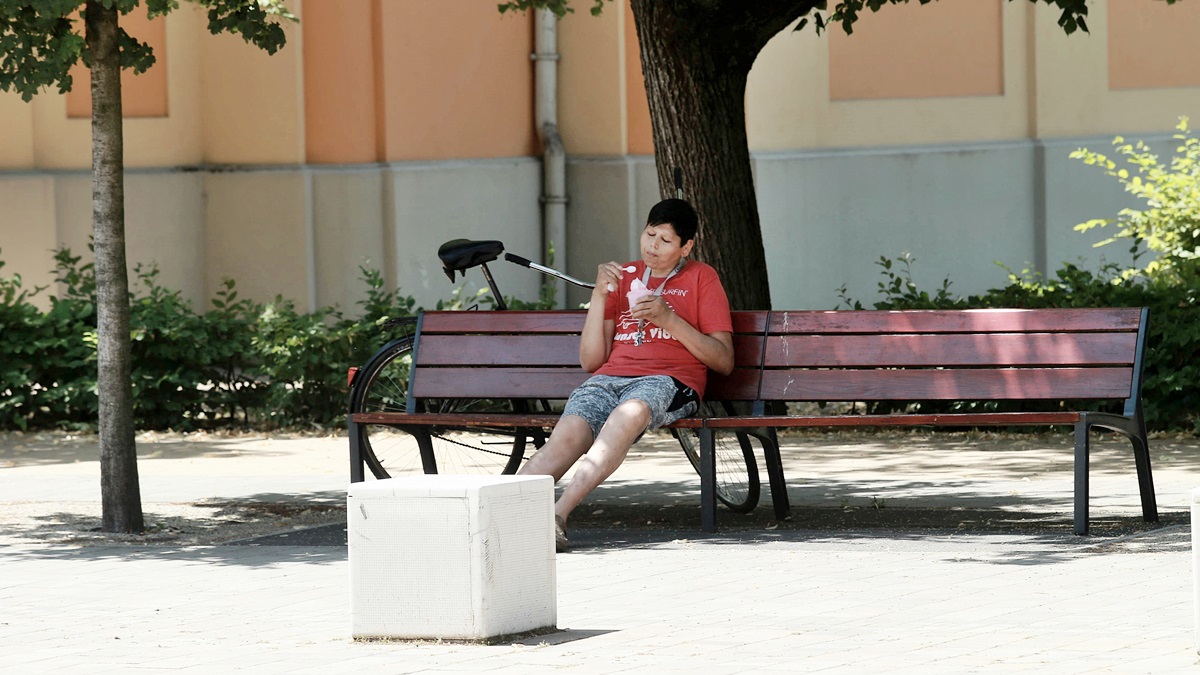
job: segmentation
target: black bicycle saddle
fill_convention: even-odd
[[[443,269],[452,282],[454,279],[454,272],[468,269],[497,259],[504,250],[502,242],[494,240],[478,241],[463,239],[455,239],[444,243],[439,247],[438,256],[443,263]]]

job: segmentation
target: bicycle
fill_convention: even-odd
[[[372,474],[379,479],[415,473],[515,474],[531,445],[539,449],[549,435],[543,428],[508,428],[400,427],[360,424],[356,427],[362,458]],[[416,316],[389,321],[384,327],[405,329],[404,335],[385,344],[362,367],[350,370],[349,413],[402,411],[408,408],[408,377]],[[717,498],[734,512],[747,513],[757,505],[761,489],[754,449],[765,440],[748,432],[723,432],[716,434]],[[501,242],[458,239],[446,242],[437,250],[444,270],[453,283],[458,272],[465,278],[467,270],[478,266],[486,279],[498,312],[509,309],[487,265],[503,255],[505,260],[590,290],[595,285],[505,251]],[[456,399],[452,400],[420,399],[412,402],[420,412],[552,412],[551,402],[543,400]],[[700,472],[699,437],[694,430],[670,429],[695,470]],[[700,415],[734,414],[730,406],[703,402]]]

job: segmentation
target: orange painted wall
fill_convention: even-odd
[[[123,115],[128,118],[141,117],[164,117],[168,115],[166,26],[164,18],[149,20],[144,11],[136,10],[132,13],[121,17],[120,24],[129,35],[149,45],[153,50],[157,62],[144,73],[137,76],[132,70],[123,70],[121,78]],[[90,73],[81,61],[72,68],[73,88],[66,96],[67,114],[69,118],[91,118]],[[83,27],[81,20],[77,26],[81,32]]]
[[[654,150],[651,121],[640,58],[639,44],[631,6],[626,3],[625,18],[625,70],[626,86],[627,150],[628,154],[654,155]]]
[[[1178,2],[1172,5],[1144,0],[1108,0],[1108,74],[1109,88],[1114,90],[1200,86],[1200,5]]]
[[[376,132],[376,67],[374,15],[380,0],[305,0],[304,4],[303,47],[306,156],[310,163],[355,163],[372,162],[378,159]]]
[[[829,48],[829,84],[831,100],[880,99],[1003,95],[1003,69],[1001,0],[940,0],[928,5],[913,4],[883,7],[878,14],[864,10],[849,37],[839,26],[831,27],[827,33]]]
[[[536,154],[538,145],[533,120],[532,18],[524,14],[498,14],[496,3],[473,0],[387,0],[379,3],[379,63],[380,72],[383,159],[391,161],[522,156]]]

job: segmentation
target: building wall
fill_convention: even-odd
[[[145,76],[126,75],[127,229],[131,264],[157,262],[162,280],[202,309],[228,276],[236,280],[243,294],[264,301],[281,294],[306,309],[335,304],[351,313],[363,295],[360,264],[380,268],[388,281],[427,306],[449,297],[452,288],[434,254],[440,242],[457,237],[501,239],[509,250],[534,259],[544,255],[540,227],[540,146],[533,123],[532,19],[471,0],[297,0],[290,4],[302,22],[287,26],[288,46],[272,56],[232,36],[209,36],[202,10],[187,2],[165,19],[128,16],[123,26],[155,45],[160,60]],[[1054,8],[1001,0],[943,0],[927,5],[890,6],[864,15],[853,34],[784,31],[758,56],[746,93],[747,119],[774,305],[791,308],[833,308],[842,284],[856,298],[870,300],[880,276],[876,261],[908,251],[916,258],[914,277],[929,288],[948,276],[959,293],[976,292],[1005,281],[1004,266],[1052,271],[1065,260],[1121,258],[1123,251],[1090,248],[1101,235],[1073,233],[1076,222],[1111,215],[1128,203],[1119,186],[1066,155],[1080,145],[1105,150],[1114,134],[1150,138],[1166,150],[1177,118],[1200,110],[1199,7],[1128,0],[1089,3],[1091,34],[1062,35]],[[568,248],[555,263],[578,277],[590,278],[601,260],[634,258],[644,215],[658,198],[651,129],[629,0],[612,0],[598,18],[580,10],[559,22],[559,124],[568,153]],[[72,94],[42,93],[30,103],[0,93],[0,274],[20,273],[29,286],[53,283],[51,250],[60,244],[85,253],[90,231],[90,104],[82,71]],[[533,298],[539,277],[503,263],[494,269],[505,292]],[[472,274],[468,294],[483,281]]]
[[[187,2],[163,20],[132,14],[121,21],[128,31],[156,47],[157,62],[145,75],[124,74],[127,233],[130,264],[157,263],[161,282],[178,289],[200,310],[229,277],[235,280],[243,296],[265,301],[281,295],[308,309],[335,304],[352,314],[364,291],[361,264],[382,269],[388,281],[427,306],[450,297],[454,287],[443,277],[434,252],[442,241],[460,236],[503,238],[533,258],[540,253],[538,141],[532,124],[531,17],[497,14],[494,6],[466,0],[310,0],[288,4],[302,21],[285,25],[289,45],[271,56],[232,35],[209,35],[202,10]],[[14,94],[0,94],[0,204],[0,260],[6,261],[2,274],[20,273],[28,286],[53,284],[52,250],[62,245],[86,256],[90,232],[90,105],[86,69],[80,68],[71,93],[44,92],[27,104]],[[497,272],[507,292],[532,298],[539,280],[514,268]]]
[[[853,35],[784,32],[771,42],[756,62],[747,95],[749,129],[774,306],[828,308],[837,305],[837,289],[845,284],[851,297],[869,302],[881,278],[877,260],[910,252],[915,258],[914,277],[923,288],[932,289],[949,277],[958,293],[979,292],[1004,282],[1007,268],[1052,274],[1065,261],[1095,268],[1105,260],[1129,261],[1123,247],[1092,248],[1105,232],[1076,233],[1073,226],[1091,218],[1114,216],[1120,208],[1133,205],[1117,183],[1068,156],[1076,148],[1110,149],[1112,136],[1136,134],[1170,153],[1169,135],[1180,116],[1200,113],[1200,89],[1189,83],[1191,68],[1178,62],[1188,53],[1192,64],[1200,54],[1196,41],[1177,41],[1160,60],[1148,63],[1139,52],[1155,32],[1144,25],[1149,15],[1159,28],[1171,22],[1170,35],[1200,29],[1200,8],[1142,13],[1145,3],[1128,0],[1095,3],[1088,18],[1092,34],[1062,35],[1053,8],[1001,1],[945,0],[925,6],[886,7],[879,13],[865,15]],[[904,61],[916,43],[923,46],[920,61],[965,63],[977,82],[1002,82],[1002,87],[970,92],[968,83],[911,65],[901,70],[871,70],[862,65],[889,56]],[[970,25],[979,34],[967,45],[940,44],[926,38],[944,31],[946,24]],[[992,31],[1000,35],[1001,61],[993,59]],[[1120,73],[1120,87],[1109,83],[1110,73]]]

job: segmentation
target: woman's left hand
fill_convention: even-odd
[[[631,307],[630,311],[633,318],[646,321],[662,328],[674,316],[674,312],[662,297],[658,295],[650,294],[640,299]]]

